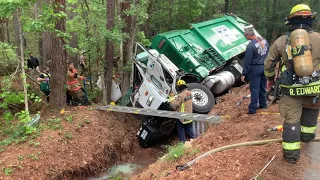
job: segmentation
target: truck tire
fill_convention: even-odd
[[[212,93],[207,87],[198,83],[189,83],[188,85],[188,89],[192,92],[193,98],[193,111],[197,113],[205,114],[211,111],[215,103],[214,95]]]

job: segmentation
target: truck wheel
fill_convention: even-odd
[[[215,101],[214,97],[211,91],[206,87],[205,86],[198,83],[189,83],[188,85],[188,89],[192,92],[193,98],[193,111],[197,113],[200,113],[205,114],[211,111],[214,105]]]

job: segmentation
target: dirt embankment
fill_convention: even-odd
[[[243,142],[277,138],[281,138],[281,133],[277,132],[266,132],[267,128],[278,125],[282,123],[279,116],[276,112],[278,111],[276,105],[267,110],[259,110],[258,114],[252,115],[246,114],[248,104],[251,99],[244,100],[240,107],[236,107],[237,101],[246,95],[247,92],[244,87],[234,89],[228,94],[220,98],[220,103],[215,106],[211,113],[216,115],[227,116],[221,124],[210,127],[206,133],[192,142],[193,149],[200,150],[196,155],[187,155],[174,162],[160,161],[152,165],[142,173],[133,177],[134,180],[149,179],[217,179],[221,180],[242,179],[250,179],[257,175],[273,156],[276,155],[275,159],[272,163],[261,175],[261,179],[279,180],[288,179],[301,179],[302,173],[311,159],[304,153],[304,149],[302,148],[301,158],[298,164],[294,165],[286,163],[282,157],[282,148],[280,143],[248,147],[242,147],[224,151],[213,154],[201,160],[190,168],[184,171],[174,172],[176,166],[184,164],[204,153],[213,149],[227,145]],[[267,112],[267,114],[261,114],[261,112]],[[167,175],[170,171],[171,175]]]
[[[93,107],[74,107],[70,109],[66,109],[67,112],[63,115],[49,113],[42,118],[48,126],[42,130],[40,136],[33,139],[29,139],[24,143],[12,145],[5,147],[3,152],[0,152],[0,179],[86,179],[100,173],[114,164],[122,161],[129,162],[133,161],[135,156],[143,156],[147,158],[155,155],[155,149],[140,149],[139,145],[135,136],[139,126],[139,121],[134,118],[130,115],[107,112],[96,111]]]

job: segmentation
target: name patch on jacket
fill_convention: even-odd
[[[320,94],[320,84],[318,85],[302,87],[291,87],[287,88],[285,87],[281,87],[281,92],[287,95],[294,96],[298,96],[313,95]]]

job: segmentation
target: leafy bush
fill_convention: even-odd
[[[12,46],[9,44],[2,42],[0,42],[0,71],[2,75],[7,74],[5,75],[9,75],[15,68],[18,65],[19,61],[16,55],[16,51],[14,46]]]

